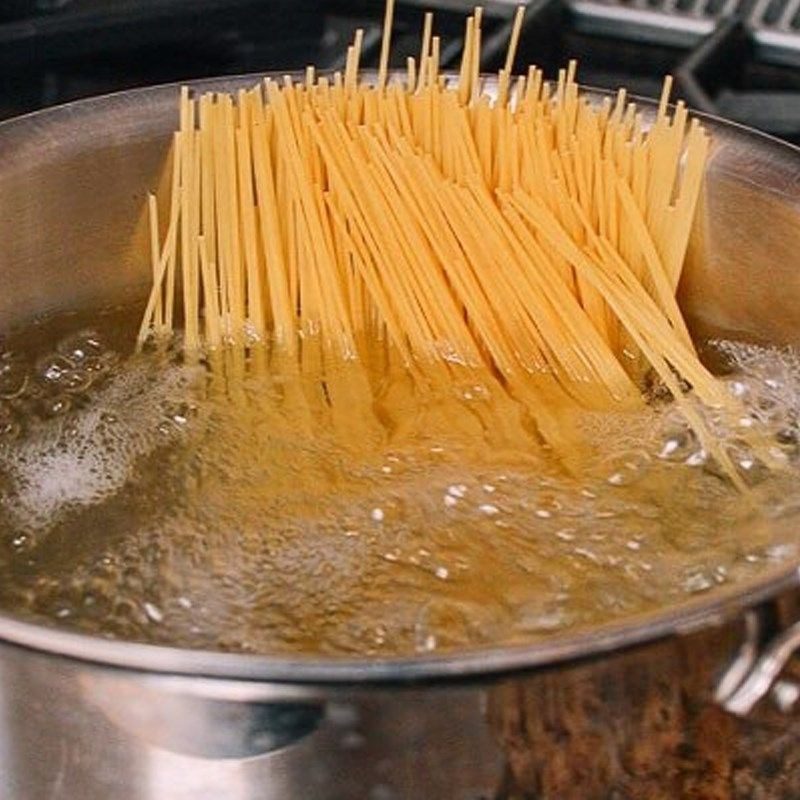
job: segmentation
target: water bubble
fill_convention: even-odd
[[[62,356],[56,355],[50,355],[38,360],[36,367],[36,371],[39,378],[46,383],[53,384],[61,382],[65,375],[68,375],[72,370],[72,365],[67,359]]]
[[[152,621],[156,623],[161,623],[165,617],[157,606],[150,602],[145,602],[143,605],[147,617]]]
[[[696,449],[697,445],[696,435],[690,429],[684,428],[669,431],[662,440],[661,447],[657,455],[661,460],[673,462],[683,462],[692,455]]]
[[[673,454],[679,449],[680,443],[678,439],[672,438],[666,441],[663,446],[659,454],[659,458],[667,458]]]
[[[70,398],[65,395],[57,395],[41,401],[41,408],[43,415],[50,417],[56,417],[67,413],[70,409],[72,404]]]
[[[436,649],[437,643],[436,636],[432,634],[428,634],[424,640],[419,648],[420,651],[425,652],[431,652]]]
[[[104,347],[100,333],[91,329],[86,329],[71,335],[61,340],[56,347],[57,352],[74,364],[82,363],[92,356],[96,356],[103,352]]]
[[[529,604],[521,607],[518,612],[517,623],[521,630],[532,632],[551,632],[563,628],[569,621],[569,615],[563,607],[549,608],[534,604]]]
[[[11,354],[3,353],[0,357],[0,398],[8,400],[17,398],[23,395],[27,389],[29,380],[27,368],[22,362],[14,358]]]
[[[97,357],[87,357],[80,365],[85,372],[93,375],[94,379],[109,372],[115,367],[119,360],[119,356],[113,352],[109,352]]]
[[[381,624],[376,626],[374,630],[374,640],[376,644],[383,644],[386,640],[387,630],[385,626]]]
[[[743,398],[749,391],[747,384],[740,380],[732,380],[728,382],[728,390],[735,398]]]
[[[584,547],[575,547],[572,552],[596,564],[602,563],[600,557],[596,553],[589,549]]]
[[[708,455],[706,451],[701,448],[688,456],[684,462],[687,466],[695,467],[704,465],[708,459]]]
[[[793,543],[781,543],[769,546],[766,550],[766,556],[770,559],[776,561],[783,561],[792,558],[794,558],[797,552],[797,545]]]
[[[713,580],[703,573],[694,573],[686,578],[682,585],[685,592],[694,594],[704,592],[712,588],[714,584]]]
[[[59,381],[61,387],[67,392],[74,394],[79,394],[85,392],[90,388],[93,378],[92,374],[76,368],[64,372]]]
[[[0,441],[12,441],[20,436],[22,429],[22,427],[20,423],[12,417],[7,417],[5,418],[0,418]]]

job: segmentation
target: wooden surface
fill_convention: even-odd
[[[768,698],[747,721],[731,717],[714,704],[709,694],[739,640],[728,630],[661,643],[646,650],[580,666],[569,671],[507,683],[492,696],[491,716],[508,758],[505,784],[497,797],[507,800],[800,800],[800,710],[786,716]]]

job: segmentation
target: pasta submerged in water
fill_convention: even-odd
[[[491,85],[480,78],[481,10],[468,19],[464,53],[458,78],[439,74],[440,43],[426,14],[420,60],[409,59],[405,76],[387,75],[393,5],[389,2],[377,81],[365,82],[358,75],[362,31],[348,49],[345,73],[318,77],[310,67],[303,81],[270,79],[237,95],[180,93],[180,130],[175,134],[166,231],[160,232],[158,200],[149,197],[153,283],[138,340],[172,334],[178,310],[183,319],[183,345],[188,354],[269,346],[264,356],[325,384],[325,400],[342,426],[356,435],[368,424],[383,373],[404,374],[409,393],[478,378],[566,461],[578,459],[581,445],[573,423],[576,412],[642,408],[645,376],[654,373],[683,409],[702,444],[736,483],[739,475],[687,393],[687,385],[703,405],[737,414],[736,401],[699,361],[675,297],[700,195],[709,146],[708,135],[681,103],[668,109],[669,78],[654,119],[647,124],[623,90],[598,105],[579,93],[573,62],[550,84],[536,67],[511,78],[524,9],[518,9],[505,66]]]

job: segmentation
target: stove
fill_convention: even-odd
[[[7,0],[0,5],[0,119],[84,96],[156,83],[223,74],[302,68],[311,63],[328,70],[342,67],[345,48],[357,27],[365,28],[365,67],[377,64],[383,0]],[[656,95],[665,72],[675,75],[677,92],[695,108],[742,122],[797,143],[800,138],[800,0],[529,0],[517,64],[537,63],[552,74],[571,57],[579,58],[581,80],[588,85],[614,89],[623,85],[639,95]],[[436,11],[436,30],[443,38],[443,67],[454,67],[459,59],[465,14],[473,4],[462,0],[398,0],[394,57],[398,66],[404,66],[406,55],[417,54],[424,9]],[[483,69],[495,71],[503,58],[515,2],[486,1]]]

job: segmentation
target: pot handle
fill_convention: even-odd
[[[759,702],[770,693],[781,711],[788,713],[800,697],[800,686],[797,682],[780,677],[793,656],[800,650],[800,622],[796,622],[772,637],[765,645],[761,644],[764,631],[763,615],[756,610],[750,610],[745,617],[745,637],[737,656],[720,681],[715,692],[715,699],[726,711],[740,717],[747,717]]]

